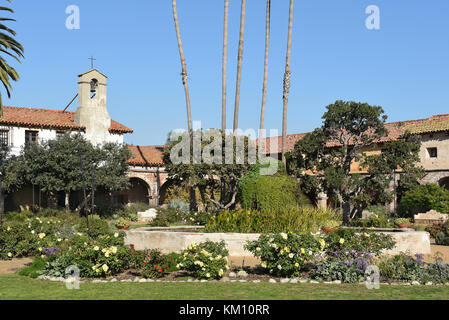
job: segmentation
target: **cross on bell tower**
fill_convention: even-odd
[[[91,60],[91,69],[94,69],[94,61],[98,59],[95,59],[92,55],[91,57],[87,59]]]

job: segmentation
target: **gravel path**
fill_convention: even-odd
[[[0,275],[3,274],[12,274],[32,262],[32,259],[28,258],[15,258],[17,259],[9,260],[0,260]]]

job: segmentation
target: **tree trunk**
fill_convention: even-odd
[[[227,53],[228,31],[228,22],[229,4],[229,0],[224,0],[224,20],[223,43],[223,47],[222,70],[222,134],[224,134],[226,127],[226,100],[227,78]]]
[[[351,209],[350,203],[348,201],[344,201],[342,206],[343,208],[343,225],[347,225],[350,217]]]
[[[234,134],[236,134],[238,126],[239,103],[240,95],[241,74],[243,54],[244,34],[245,16],[246,0],[242,0],[241,5],[240,29],[238,52],[237,77],[236,85],[235,100],[234,119],[233,128]]]
[[[70,202],[69,204],[70,200],[69,202],[70,197],[70,193],[71,192],[67,191],[65,193],[65,210],[68,211],[70,210]]]
[[[187,80],[187,71],[184,53],[181,38],[179,27],[178,17],[177,12],[176,0],[172,0],[173,14],[175,26],[180,57],[182,68],[182,72],[181,74],[182,78],[182,82],[184,86],[186,103],[187,117],[188,127],[190,133],[192,129],[191,108],[190,101],[188,85]]]
[[[285,157],[286,141],[287,119],[287,110],[289,94],[290,84],[290,75],[291,77],[290,69],[291,47],[292,30],[293,22],[293,14],[294,0],[290,0],[289,14],[288,33],[287,50],[285,71],[284,75],[283,90],[283,113],[282,136],[282,160],[285,165],[286,161]]]
[[[260,121],[260,130],[264,130],[264,121],[266,102],[267,84],[268,68],[269,48],[270,26],[270,18],[271,4],[271,0],[267,0],[266,11],[266,27],[265,44],[265,48],[264,71],[264,76],[262,94],[262,101]],[[260,138],[260,133],[259,136]]]

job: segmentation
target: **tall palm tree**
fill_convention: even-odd
[[[173,12],[174,21],[175,25],[176,32],[180,56],[182,68],[181,77],[182,75],[182,82],[184,86],[186,103],[187,115],[188,126],[189,132],[192,132],[192,128],[191,109],[189,93],[188,85],[187,80],[187,71],[184,53],[181,38],[178,19],[177,11],[177,7],[176,0],[172,0]]]
[[[285,156],[286,140],[287,118],[287,110],[289,94],[290,84],[290,78],[291,74],[290,69],[291,45],[292,32],[293,20],[293,14],[294,0],[290,0],[289,13],[288,34],[287,49],[285,70],[283,84],[283,113],[282,136],[282,159],[285,165],[286,161]]]
[[[0,22],[0,52],[5,54],[13,58],[20,63],[20,58],[23,58],[24,49],[22,45],[13,38],[16,34],[16,32]],[[20,78],[17,72],[14,68],[10,66],[4,58],[0,56],[0,80],[5,88],[9,99],[11,96],[12,84],[11,86],[10,80],[16,81]],[[0,9],[2,11],[7,11],[13,13],[15,13],[11,8],[1,6]],[[3,117],[3,112],[1,94],[0,95],[0,117]],[[0,21],[16,21],[15,19],[9,18],[0,17]]]
[[[228,31],[228,22],[229,4],[229,0],[224,0],[224,20],[223,43],[223,49],[222,72],[222,132],[224,132],[226,128],[226,98],[227,64],[227,53]]]
[[[262,102],[260,120],[260,130],[264,130],[264,121],[266,101],[267,85],[268,66],[269,50],[270,27],[270,18],[271,4],[271,0],[267,0],[266,11],[266,26],[265,45],[265,49],[264,72],[264,76],[262,94]]]
[[[243,54],[244,34],[245,16],[246,0],[242,0],[241,5],[240,29],[239,41],[238,52],[237,77],[236,86],[235,99],[234,120],[233,127],[234,133],[235,135],[238,127],[239,100],[240,98],[240,92],[241,74]]]

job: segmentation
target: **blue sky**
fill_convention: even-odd
[[[12,4],[17,22],[8,24],[18,32],[17,39],[24,45],[26,58],[21,65],[12,63],[20,73],[21,80],[14,84],[13,97],[8,100],[3,92],[5,105],[63,109],[77,92],[77,75],[90,69],[90,55],[97,57],[95,66],[108,76],[108,107],[111,117],[133,129],[135,133],[125,138],[126,142],[141,145],[164,144],[169,130],[186,127],[184,92],[179,74],[181,70],[170,0],[93,1],[83,0],[48,0],[34,1],[14,0]],[[325,106],[339,99],[360,101],[382,106],[391,121],[415,119],[449,112],[449,1],[445,0],[301,0],[295,2],[291,69],[292,73],[288,118],[288,133],[307,132],[320,125]],[[178,11],[189,77],[193,119],[202,121],[203,128],[221,127],[221,67],[223,16],[223,0],[178,0]],[[241,129],[258,128],[263,74],[265,10],[265,0],[247,0],[247,6],[239,123]],[[282,129],[282,86],[287,36],[288,0],[273,0],[266,122],[266,129]],[[232,127],[234,103],[240,4],[240,0],[230,0],[228,68],[228,127]],[[65,28],[66,6],[79,5],[81,16],[79,31]],[[377,5],[380,10],[380,30],[368,30],[365,26],[367,5]],[[76,110],[76,101],[69,110]]]

